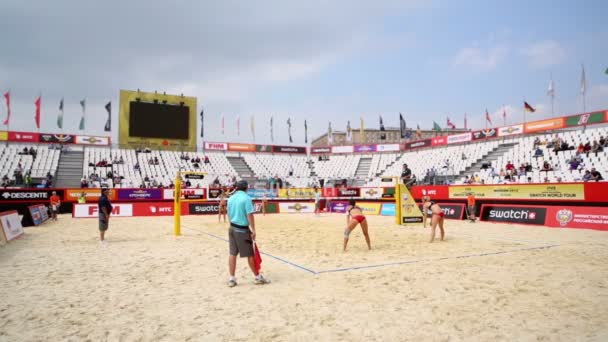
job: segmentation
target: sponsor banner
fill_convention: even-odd
[[[447,186],[434,186],[431,185],[427,186],[415,186],[411,187],[411,192],[414,198],[420,199],[424,196],[430,196],[434,200],[442,200],[449,199],[449,192]]]
[[[461,220],[464,214],[464,204],[460,203],[461,204],[455,203],[437,203],[441,208],[445,216],[444,217],[448,219],[452,219]],[[419,202],[418,206],[422,213],[423,208],[423,204]],[[427,209],[427,214],[430,218],[432,214],[430,209]]]
[[[185,188],[187,189],[181,188],[181,199],[206,199],[206,189],[202,188]],[[167,200],[173,200],[175,191],[174,189],[162,189],[162,199]],[[221,189],[214,189],[217,193],[218,198],[221,191]],[[156,190],[155,188],[150,190]]]
[[[406,148],[404,149],[410,149],[421,148],[431,146],[431,139],[424,139],[426,140],[422,140],[413,142],[406,143],[404,147]]]
[[[392,152],[399,151],[400,149],[400,145],[398,144],[378,144],[380,145],[376,145],[377,151],[380,152]]]
[[[28,208],[32,221],[35,226],[38,226],[43,223],[39,205],[34,205],[36,206],[28,206]]]
[[[585,200],[587,202],[601,202],[605,203],[608,202],[608,182],[584,182]]]
[[[346,213],[346,210],[348,206],[348,202],[346,201],[329,201],[329,212],[338,213]]]
[[[64,201],[69,202],[77,202],[81,194],[85,192],[85,197],[87,202],[97,202],[101,196],[101,189],[89,188],[85,188],[81,189],[65,189]],[[116,189],[109,189],[108,197],[111,202],[117,199],[117,193]]]
[[[316,193],[315,189],[313,188],[290,188],[288,189],[279,189],[278,192],[278,197],[281,198],[314,198]]]
[[[377,146],[374,144],[370,144],[368,145],[355,145],[354,148],[354,152],[375,152]]]
[[[163,199],[163,190],[159,189],[118,189],[118,200],[123,201],[151,200],[159,200]]]
[[[382,189],[384,190],[383,191],[382,198],[394,198],[395,192],[395,188],[393,187],[386,187]]]
[[[247,190],[247,194],[251,197],[255,199],[260,199],[265,197],[268,198],[276,198],[276,192],[272,190],[262,189],[251,189],[251,188]],[[218,196],[219,198],[219,193]]]
[[[266,205],[265,212],[268,214],[274,213],[278,213],[279,211],[278,203],[276,202],[267,202]],[[261,201],[258,201],[254,202],[254,208],[256,213],[262,213],[262,208],[263,204]]]
[[[271,153],[272,151],[272,145],[256,145],[256,152],[262,152]]]
[[[142,216],[173,216],[174,212],[174,203],[170,202],[148,202],[146,203],[133,203],[133,216],[137,217]]]
[[[467,142],[472,140],[472,134],[469,132],[460,134],[452,135],[451,135],[447,137],[447,144],[451,144]]]
[[[251,144],[237,143],[228,143],[228,149],[229,151],[248,152],[254,152],[255,150],[255,145]]]
[[[0,131],[0,141],[7,141],[8,139],[8,132],[6,131]]]
[[[361,208],[364,215],[379,215],[381,209],[382,203],[366,202],[357,202],[357,206]]]
[[[590,124],[600,123],[604,122],[604,112],[595,112],[591,113],[587,113],[573,116],[565,117],[565,124],[567,127],[587,125]]]
[[[332,146],[331,148],[331,152],[334,153],[353,153],[354,149],[355,148],[351,145],[349,146]]]
[[[288,146],[272,146],[272,152],[277,153],[281,153],[300,154],[306,154],[306,147]]]
[[[64,134],[40,134],[40,142],[51,143],[65,143],[69,144],[74,143],[74,139],[75,137],[74,135]]]
[[[478,199],[527,200],[554,200],[581,201],[585,200],[584,183],[574,183],[570,184],[544,184],[522,185],[502,185],[458,186],[449,186],[449,199],[466,199],[468,193],[473,192]]]
[[[491,222],[514,223],[523,224],[544,225],[547,213],[547,208],[539,206],[513,205],[483,204],[481,210],[481,220]]]
[[[8,140],[10,141],[23,142],[39,142],[40,138],[40,134],[38,133],[24,132],[12,132],[12,131],[8,133]]]
[[[473,132],[472,135],[473,140],[478,140],[483,139],[494,138],[498,136],[498,131],[494,128],[489,128],[487,129]]]
[[[74,204],[73,211],[73,218],[98,218],[98,204]],[[111,215],[113,217],[133,217],[133,204],[127,203],[112,203],[113,209]]]
[[[525,133],[530,133],[551,130],[559,129],[564,127],[564,118],[556,118],[552,119],[530,122],[525,124],[524,129]]]
[[[547,216],[545,225],[552,227],[567,228],[576,228],[600,230],[608,231],[608,210],[604,207],[565,207],[555,206],[547,208]]]
[[[422,222],[423,217],[421,212],[416,203],[413,197],[410,193],[407,187],[403,184],[399,184],[400,198],[397,198],[397,201],[400,206],[398,209],[400,214],[400,220],[402,224],[413,223],[417,223]]]
[[[337,189],[335,188],[322,188],[322,197],[330,198],[334,197],[338,197],[337,194]]]
[[[279,202],[279,211],[282,213],[313,213],[315,205],[311,202]]]
[[[312,147],[311,149],[311,153],[316,154],[327,154],[332,152],[332,148],[330,147]]]
[[[358,188],[338,188],[337,191],[337,197],[360,197],[360,189]]]
[[[9,211],[0,213],[0,224],[2,228],[6,241],[10,241],[15,239],[19,237],[24,234],[24,231],[21,222],[20,218],[17,211]]]
[[[435,137],[431,139],[431,145],[433,146],[437,146],[446,145],[447,143],[447,136],[442,136],[440,137]]]
[[[224,151],[228,149],[228,144],[226,143],[206,142],[205,141],[204,146],[205,150],[217,150]]]
[[[218,214],[219,212],[219,202],[214,202],[216,203],[191,203],[188,205],[189,211],[189,215],[199,215],[214,214]]]
[[[360,191],[360,197],[368,199],[378,199],[382,198],[383,190],[382,188],[361,188]]]
[[[105,146],[110,145],[110,141],[109,137],[86,136],[85,136],[75,136],[75,144],[92,145]]]
[[[498,128],[498,135],[501,136],[506,136],[519,135],[524,133],[524,128],[523,124],[519,124],[517,125],[507,126]]]
[[[393,203],[383,203],[382,206],[381,210],[380,215],[385,216],[395,216],[396,214],[396,205]]]
[[[210,199],[214,199],[219,198],[220,194],[222,193],[222,189],[220,188],[209,188],[209,197]],[[172,192],[169,194],[170,198],[167,197],[167,190],[165,190],[165,199],[173,199],[174,197],[174,193]]]
[[[45,202],[50,200],[51,195],[52,191],[56,191],[58,196],[62,199],[64,198],[64,190],[58,189],[53,190],[49,189],[40,190],[36,189],[20,190],[7,190],[9,189],[0,191],[0,202],[18,201],[23,202]]]

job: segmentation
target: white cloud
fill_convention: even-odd
[[[453,59],[453,66],[467,66],[479,71],[488,71],[493,69],[505,59],[509,51],[508,47],[504,45],[500,45],[485,49],[480,47],[468,47],[460,50]]]
[[[521,54],[528,58],[528,63],[534,67],[548,67],[558,65],[564,62],[567,57],[567,53],[564,47],[561,46],[558,42],[551,40],[546,40],[529,45],[524,47],[520,50]]]

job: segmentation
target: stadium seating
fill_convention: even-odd
[[[33,178],[44,178],[49,173],[54,176],[56,172],[60,154],[60,150],[53,149],[48,145],[29,145],[17,143],[13,143],[0,146],[0,177],[7,176],[13,185],[15,181],[14,173],[20,163],[23,170],[24,175],[29,172]],[[31,148],[35,151],[34,155],[23,153],[24,148],[30,149]]]

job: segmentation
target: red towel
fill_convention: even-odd
[[[254,264],[256,272],[258,272],[259,273],[261,269],[261,265],[262,261],[261,255],[257,246],[257,244],[254,240],[254,246],[253,244],[254,250]]]

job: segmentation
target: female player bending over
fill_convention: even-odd
[[[431,200],[430,196],[424,196],[423,199],[423,219],[426,226],[426,219],[428,210],[430,210],[432,214],[431,219],[431,231],[430,244],[434,241],[436,227],[439,225],[441,238],[440,240],[443,241],[445,235],[444,226],[444,213],[439,205],[435,202]]]
[[[347,226],[344,232],[344,242],[343,251],[346,251],[346,249],[350,234],[356,227],[359,223],[360,224],[368,247],[371,251],[371,245],[369,236],[368,231],[368,225],[365,217],[362,212],[362,209],[356,205],[355,199],[349,199],[349,205],[347,209]]]

